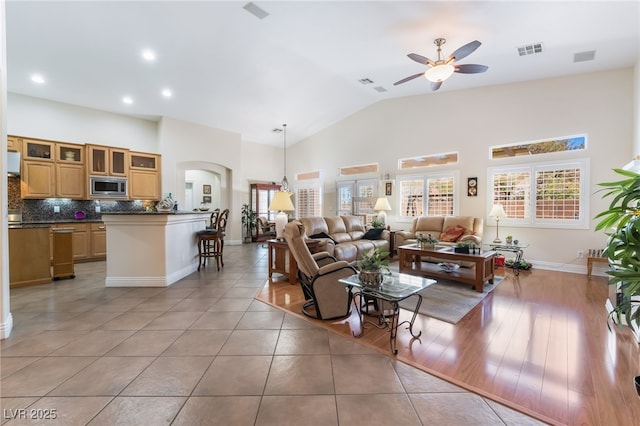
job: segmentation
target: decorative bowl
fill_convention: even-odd
[[[74,214],[74,218],[77,220],[81,220],[86,218],[86,213],[83,211],[76,211]]]
[[[159,212],[168,212],[172,210],[172,208],[168,208],[159,206],[156,206],[156,210]]]

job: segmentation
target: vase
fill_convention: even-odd
[[[359,280],[362,285],[366,287],[378,288],[383,280],[383,276],[380,270],[362,270],[359,274]]]

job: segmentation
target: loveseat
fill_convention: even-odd
[[[483,233],[483,219],[470,216],[422,216],[414,219],[410,231],[396,231],[395,236],[395,247],[412,244],[416,244],[418,237],[430,234],[438,240],[440,245],[455,245],[459,242],[472,242],[479,246],[481,245]]]
[[[383,229],[374,229],[366,230],[361,218],[357,216],[335,216],[333,217],[309,217],[299,219],[304,226],[306,236],[320,241],[319,251],[326,251],[338,260],[344,260],[352,264],[361,258],[364,253],[381,246],[385,251],[389,251],[390,245],[390,232]]]

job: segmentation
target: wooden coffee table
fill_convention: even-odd
[[[496,254],[494,251],[484,251],[479,254],[473,254],[455,253],[452,247],[441,247],[437,246],[433,249],[423,249],[415,245],[407,245],[398,247],[399,263],[399,272],[408,274],[419,275],[429,277],[441,277],[452,281],[464,283],[472,285],[477,292],[483,292],[485,282],[493,283],[494,277],[494,258]],[[443,271],[437,263],[425,262],[421,261],[421,257],[432,257],[440,259],[444,262],[459,261],[474,263],[474,266],[469,268],[465,267],[449,272]]]

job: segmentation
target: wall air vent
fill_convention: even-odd
[[[524,56],[542,53],[542,43],[536,43],[532,44],[523,46],[517,48],[518,54],[520,56]]]
[[[371,79],[367,78],[363,78],[357,81],[361,82],[360,83],[364,85],[373,84],[373,81]]]
[[[574,54],[574,63],[594,60],[596,51],[594,50],[590,51],[579,52]]]
[[[269,16],[269,13],[268,13],[262,9],[251,2],[249,2],[243,6],[244,9],[261,20]]]

